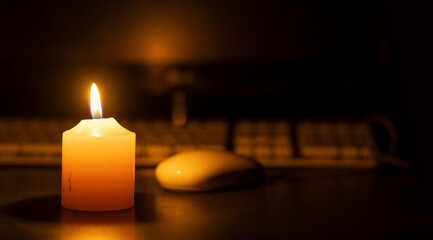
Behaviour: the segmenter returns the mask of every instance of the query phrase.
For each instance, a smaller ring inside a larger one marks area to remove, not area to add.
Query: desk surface
[[[429,186],[423,186],[416,174],[372,171],[324,170],[296,170],[280,169],[268,170],[267,179],[261,187],[203,193],[177,193],[165,191],[158,186],[154,177],[154,169],[136,169],[136,206],[132,209],[118,212],[96,213],[74,212],[60,207],[60,168],[0,168],[0,239],[81,239],[258,239],[310,239],[315,238],[330,239],[381,239],[412,238],[423,236],[433,237],[433,207],[427,194]]]

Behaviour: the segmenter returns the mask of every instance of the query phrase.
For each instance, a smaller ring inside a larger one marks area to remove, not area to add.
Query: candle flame
[[[90,105],[92,117],[94,119],[101,119],[102,117],[102,110],[99,92],[97,87],[95,83],[93,83],[91,88],[90,97],[91,102]]]

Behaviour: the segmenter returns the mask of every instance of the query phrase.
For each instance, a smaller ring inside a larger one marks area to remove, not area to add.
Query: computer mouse
[[[231,188],[236,188],[255,185],[260,183],[264,178],[265,172],[262,165],[250,158],[245,157],[226,151],[196,150],[194,151],[189,151],[176,154],[159,163],[156,169],[156,178],[162,187],[169,190],[180,191],[193,191],[197,192]]]

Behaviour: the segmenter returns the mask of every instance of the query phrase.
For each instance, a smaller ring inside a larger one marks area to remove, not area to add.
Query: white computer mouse
[[[156,177],[160,185],[165,189],[179,191],[207,191],[226,188],[234,188],[254,185],[260,183],[264,177],[264,168],[257,162],[252,159],[229,152],[225,151],[197,150],[179,153],[159,163],[156,169]]]

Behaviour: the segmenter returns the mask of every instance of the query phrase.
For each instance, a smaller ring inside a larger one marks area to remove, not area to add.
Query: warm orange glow
[[[102,110],[99,92],[97,87],[95,83],[93,83],[91,88],[90,97],[90,101],[91,101],[90,105],[92,117],[95,119],[101,119],[102,117]]]
[[[62,138],[62,206],[69,209],[84,211],[110,211],[131,208],[134,204],[135,154],[135,133],[129,131],[124,128],[113,118],[105,118],[101,119],[88,119],[80,121],[80,123],[71,129],[64,132]]]
[[[109,240],[132,239],[136,239],[135,232],[135,226],[127,224],[92,224],[88,225],[84,224],[61,224],[61,232],[60,239],[63,240]]]

